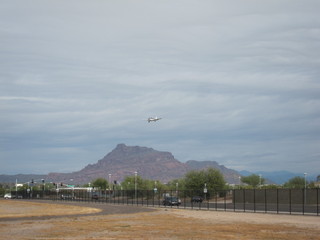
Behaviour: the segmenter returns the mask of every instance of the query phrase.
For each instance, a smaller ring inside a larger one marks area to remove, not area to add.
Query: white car
[[[8,193],[4,195],[4,198],[7,199],[11,199],[12,197],[13,196],[9,193]]]

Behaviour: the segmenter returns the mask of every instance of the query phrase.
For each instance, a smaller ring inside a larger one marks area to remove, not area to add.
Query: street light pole
[[[157,181],[155,181],[154,184],[154,193],[158,192],[157,191]]]
[[[206,201],[207,188],[207,184],[205,183],[204,187],[205,201]]]
[[[259,187],[261,190],[261,179],[262,175],[260,173],[259,175]]]
[[[176,192],[177,198],[179,196],[178,191],[179,187],[179,183],[177,181],[176,186]]]
[[[306,205],[306,190],[307,186],[306,181],[306,177],[307,173],[304,173],[304,201]]]

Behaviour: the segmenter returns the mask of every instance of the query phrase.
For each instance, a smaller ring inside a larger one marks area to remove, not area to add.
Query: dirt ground
[[[68,240],[97,239],[235,239],[239,240],[250,239],[270,239],[305,240],[320,239],[320,216],[313,216],[281,215],[271,214],[248,213],[174,209],[170,208],[147,208],[131,206],[85,203],[72,204],[65,202],[33,202],[17,200],[0,200],[0,239],[45,240],[53,240],[64,239]]]

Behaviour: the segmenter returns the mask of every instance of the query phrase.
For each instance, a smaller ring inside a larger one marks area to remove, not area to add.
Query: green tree
[[[294,177],[288,180],[284,185],[284,187],[289,188],[299,188],[301,189],[305,187],[305,179],[302,177],[296,176],[298,177]]]
[[[136,185],[136,188],[139,190],[148,190],[153,189],[153,184],[149,181],[144,179],[140,176],[127,176],[122,183],[122,186],[124,190],[134,190]]]
[[[253,187],[254,188],[258,187],[259,186],[264,184],[265,180],[265,179],[259,176],[260,175],[253,174],[252,175],[246,176],[241,177],[241,181],[246,184],[248,184],[248,185]]]
[[[177,190],[186,189],[185,186],[185,179],[181,178],[183,179],[175,179],[171,181],[166,184],[167,188],[164,190]]]
[[[135,188],[135,183],[138,190],[152,190],[156,187],[158,190],[159,191],[165,189],[165,185],[158,181],[146,179],[144,179],[140,176],[134,177],[136,176],[127,176],[122,182],[121,187],[122,185],[123,190],[134,190]]]
[[[23,186],[18,187],[17,190],[20,191],[25,191],[29,188],[28,184],[23,184]]]
[[[223,175],[219,172],[221,171],[212,168],[208,168],[207,170],[196,171],[196,170],[188,172],[185,176],[184,179],[185,188],[188,190],[200,191],[202,192],[206,184],[206,186],[208,191],[215,192],[226,189],[225,188],[225,181]]]
[[[45,183],[45,189],[48,190],[52,189],[56,189],[56,186],[52,183]]]
[[[1,183],[0,186],[0,195],[1,197],[4,196],[5,192],[5,189]]]
[[[162,191],[167,190],[167,186],[159,181],[158,180],[156,181],[150,180],[152,181],[154,185],[153,189],[156,188],[157,188],[158,193],[160,191]]]
[[[103,178],[98,178],[93,181],[92,182],[92,187],[98,188],[102,190],[104,190],[108,188],[109,186],[109,184],[107,180]]]
[[[134,190],[136,185],[137,189],[144,189],[144,185],[143,180],[140,176],[134,177],[136,176],[127,176],[122,182],[122,184],[121,184],[124,190]]]

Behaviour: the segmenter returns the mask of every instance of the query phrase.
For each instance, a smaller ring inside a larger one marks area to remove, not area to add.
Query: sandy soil
[[[123,206],[104,204],[80,204],[76,206],[68,204],[57,204],[9,200],[0,200],[0,239],[65,239],[69,240],[90,239],[237,239],[241,240],[248,239],[282,239],[287,240],[320,239],[320,216],[300,216],[252,213],[224,212],[175,209],[167,208],[156,209],[131,206]]]

